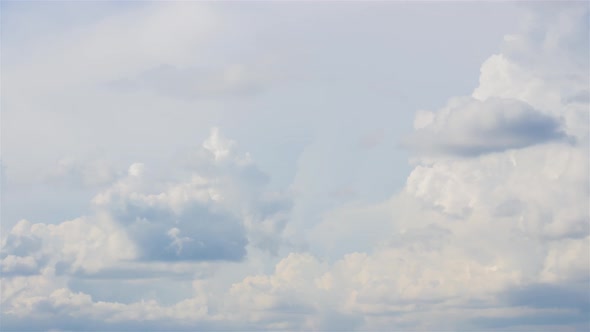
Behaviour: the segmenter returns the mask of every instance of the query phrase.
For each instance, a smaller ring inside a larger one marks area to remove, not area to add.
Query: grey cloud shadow
[[[549,312],[529,313],[514,317],[480,317],[469,319],[471,323],[482,328],[502,328],[531,325],[563,325],[585,327],[590,327],[590,279],[567,284],[555,284],[539,283],[523,286],[509,287],[498,295],[498,300],[503,304],[509,307],[524,307],[538,309],[560,309],[563,311]]]
[[[514,149],[520,149],[550,142],[557,142],[567,144],[576,144],[575,138],[567,135],[564,131],[561,119],[548,115],[536,110],[532,106],[520,101],[497,98],[491,98],[485,101],[470,100],[452,110],[446,119],[434,121],[446,121],[446,123],[436,123],[443,128],[433,129],[432,125],[417,130],[400,143],[401,147],[426,155],[448,155],[462,157],[472,157]],[[486,117],[480,119],[477,112]]]
[[[45,315],[38,317],[19,317],[2,312],[0,322],[0,330],[5,331],[48,331],[52,330],[67,331],[252,331],[257,330],[257,326],[253,323],[241,322],[242,323],[224,322],[211,322],[205,321],[191,322],[169,319],[150,319],[130,321],[116,321],[114,322],[99,318],[85,317],[77,317],[69,315],[49,305],[45,305]]]
[[[590,278],[584,282],[579,284],[575,283],[571,284],[547,284],[541,283],[529,285],[522,287],[513,287],[506,290],[500,295],[500,299],[510,305],[519,306],[524,306],[536,308],[570,308],[577,309],[584,313],[590,313]]]
[[[140,210],[132,217],[136,220],[131,224],[125,227],[126,232],[136,244],[140,251],[140,260],[153,261],[195,261],[216,260],[239,261],[246,255],[247,240],[245,236],[245,230],[239,219],[225,212],[217,211],[209,207],[198,204],[194,204],[178,215],[166,210],[149,208]],[[180,232],[178,237],[186,239],[178,246],[171,245],[173,240],[167,233],[171,228],[177,228]]]

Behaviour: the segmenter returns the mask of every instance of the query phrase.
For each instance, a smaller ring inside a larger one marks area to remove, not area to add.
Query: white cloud
[[[227,157],[232,151],[235,145],[235,142],[227,140],[220,136],[218,128],[214,128],[211,133],[211,136],[203,143],[203,147],[214,155],[216,161]]]
[[[450,101],[448,106],[436,113],[432,119],[425,118],[425,113],[419,113],[417,117],[416,130],[406,143],[412,148],[423,154],[448,154],[462,156],[477,156],[483,154],[521,148],[553,141],[567,143],[567,139],[559,119],[544,114],[534,109],[526,103],[512,99],[504,99],[492,97],[482,101],[467,97],[454,99]]]
[[[286,222],[285,214],[289,207],[288,198],[281,194],[265,191],[265,182],[257,180],[260,172],[248,154],[238,154],[236,143],[224,138],[216,127],[211,135],[193,157],[197,169],[191,169],[189,179],[159,182],[145,165],[137,162],[131,165],[126,176],[121,177],[110,186],[97,194],[93,200],[94,214],[55,224],[32,223],[22,219],[2,238],[1,265],[3,276],[3,302],[5,321],[19,323],[22,318],[33,318],[32,324],[44,324],[44,316],[73,322],[75,328],[100,320],[106,329],[140,319],[154,321],[157,326],[180,326],[184,320],[194,326],[195,320],[215,320],[207,312],[206,296],[200,293],[196,295],[184,294],[181,301],[171,306],[162,305],[152,300],[126,303],[93,300],[90,295],[70,289],[71,282],[78,279],[157,278],[175,276],[184,280],[200,274],[209,275],[207,261],[240,260],[245,258],[247,245],[276,253],[281,245],[280,235]],[[68,328],[67,324],[56,323],[58,328]],[[170,319],[175,319],[175,325],[166,325]]]
[[[531,67],[511,58],[511,53],[492,56],[482,67],[481,84],[472,97],[452,99],[447,107],[437,112],[420,112],[416,119],[417,132],[413,142],[423,152],[430,152],[415,161],[419,163],[409,176],[405,189],[389,203],[393,213],[392,226],[387,228],[385,221],[377,232],[389,232],[390,242],[374,248],[371,253],[354,253],[332,263],[322,263],[316,258],[291,255],[278,265],[273,274],[246,278],[232,288],[255,306],[248,318],[266,324],[280,320],[290,329],[318,327],[312,321],[322,316],[322,309],[334,308],[350,317],[361,316],[360,330],[382,329],[393,326],[409,330],[447,327],[451,329],[476,329],[567,321],[578,328],[587,322],[588,300],[576,297],[565,304],[572,293],[587,293],[589,235],[587,122],[582,121],[587,108],[583,98],[577,99],[575,107],[563,96],[584,87],[587,77],[550,80],[542,62]],[[359,227],[348,241],[358,241],[371,226],[362,217],[369,217],[368,209],[354,208],[363,215],[354,217],[353,209],[340,207],[332,214],[324,215],[312,243],[329,243],[334,233],[344,235],[350,223]],[[280,303],[289,299],[306,313],[307,323],[282,316]],[[278,267],[298,261],[299,276],[311,272],[302,282],[295,278],[284,281]],[[546,302],[540,305],[531,299],[540,295]],[[519,52],[535,52],[534,48],[524,46]],[[299,296],[290,292],[290,287],[297,287]],[[549,27],[548,35],[555,31],[551,24],[544,21]],[[575,138],[575,143],[566,139],[566,135]],[[497,319],[498,325],[491,324],[491,319]]]
[[[589,166],[587,110],[585,64],[574,60],[589,50],[571,46],[581,35],[587,37],[587,9],[568,6],[557,14],[541,11],[526,24],[524,33],[508,36],[503,52],[492,56],[482,66],[480,83],[471,96],[450,99],[447,106],[435,112],[419,111],[411,143],[420,153],[402,191],[381,202],[325,198],[326,194],[348,186],[356,170],[337,170],[333,164],[321,164],[322,154],[330,145],[323,140],[305,150],[291,189],[298,209],[291,213],[291,193],[268,190],[269,176],[258,168],[249,154],[240,152],[237,143],[224,137],[216,127],[189,159],[187,171],[177,173],[172,163],[166,176],[155,176],[148,165],[136,163],[94,197],[91,214],[53,225],[22,220],[3,235],[1,252],[3,328],[67,329],[246,330],[386,330],[430,330],[535,329],[543,324],[556,329],[587,327],[589,306],[587,297],[590,268],[589,251],[590,235],[588,201]],[[74,290],[76,279],[122,279],[130,283],[136,279],[163,280],[176,291],[190,283],[191,291],[167,304],[151,294],[142,300],[99,300],[92,289]],[[359,157],[341,145],[335,153],[354,164]],[[176,55],[179,68],[185,55],[152,49],[157,58]],[[152,13],[156,27],[171,19],[167,10],[164,14]],[[223,80],[240,82],[242,73],[225,75]],[[350,145],[358,148],[358,137],[343,137]],[[366,147],[377,141],[387,139],[368,137]],[[294,251],[292,242],[308,242]]]
[[[21,261],[33,261],[38,273],[45,267],[61,269],[63,273],[70,273],[78,271],[95,272],[120,260],[132,259],[135,255],[135,249],[129,242],[128,238],[120,227],[107,216],[102,214],[94,217],[82,217],[55,225],[51,224],[33,223],[23,219],[16,225],[2,239],[2,263],[3,269],[10,266],[15,262],[13,256],[18,256]]]
[[[114,219],[121,223],[129,235],[140,248],[140,258],[151,260],[240,260],[244,258],[249,237],[253,245],[260,245],[270,237],[280,236],[285,221],[281,214],[289,206],[281,196],[273,197],[265,192],[265,174],[258,170],[248,154],[241,155],[237,152],[236,143],[222,136],[218,129],[214,128],[200,150],[196,152],[193,162],[195,166],[188,180],[158,184],[143,171],[143,165],[135,164],[129,168],[129,177],[121,180],[110,188],[96,195],[94,202],[98,207],[106,209],[112,213]]]
[[[279,193],[265,192],[264,173],[258,170],[248,154],[240,155],[236,148],[236,143],[223,137],[215,127],[211,135],[197,152],[196,169],[191,170],[189,178],[178,181],[158,181],[142,163],[134,163],[129,167],[127,176],[122,177],[96,195],[93,200],[95,215],[64,222],[57,225],[33,224],[24,220],[15,225],[3,242],[3,269],[12,271],[35,268],[41,259],[50,266],[61,263],[70,272],[94,273],[121,260],[173,261],[242,260],[245,256],[248,243],[276,252],[280,243],[281,232],[286,222],[285,213],[289,208],[288,199]]]

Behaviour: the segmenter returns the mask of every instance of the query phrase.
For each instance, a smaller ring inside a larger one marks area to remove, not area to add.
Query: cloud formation
[[[518,100],[505,99],[492,97],[482,101],[468,97],[452,100],[447,107],[437,113],[423,112],[418,115],[415,124],[416,130],[407,142],[409,146],[421,153],[458,155],[459,156],[478,156],[484,154],[522,148],[533,145],[554,141],[566,143],[568,138],[563,131],[561,121],[534,109],[530,105]]]
[[[16,224],[3,240],[2,251],[2,269],[7,275],[39,274],[44,267],[53,267],[64,273],[95,273],[115,262],[128,260],[173,262],[178,261],[240,261],[245,257],[248,244],[275,251],[281,233],[286,221],[284,215],[289,208],[288,199],[277,193],[265,192],[265,176],[253,163],[249,155],[238,155],[235,142],[224,138],[215,127],[210,136],[197,151],[193,163],[204,172],[195,169],[191,170],[190,177],[179,182],[161,182],[150,176],[143,164],[135,163],[129,167],[127,174],[100,192],[92,199],[95,214],[54,225],[30,222],[25,219]]]
[[[101,184],[86,214],[53,224],[23,219],[2,233],[0,255],[3,330],[196,330],[451,330],[585,330],[589,327],[590,259],[588,84],[588,47],[577,47],[576,41],[587,40],[588,7],[584,5],[550,5],[529,9],[531,16],[520,32],[506,37],[502,50],[482,63],[479,83],[471,95],[453,98],[436,112],[418,111],[414,131],[405,143],[417,152],[411,161],[413,167],[400,191],[390,190],[386,199],[368,199],[354,182],[366,179],[360,166],[342,171],[323,161],[328,148],[351,163],[382,150],[389,137],[380,133],[360,138],[355,134],[338,140],[346,143],[333,147],[325,141],[313,142],[302,152],[289,186],[279,186],[254,160],[254,154],[242,153],[243,144],[225,137],[217,127],[180,162],[166,160],[160,174],[147,163],[133,163],[123,172],[63,162],[63,173],[78,179],[97,178]],[[145,61],[136,72],[161,62],[162,53],[179,57],[173,67],[157,67],[156,73],[137,76],[139,85],[166,94],[173,90],[185,97],[193,92],[176,86],[182,82],[194,82],[204,95],[223,95],[242,88],[242,83],[226,88],[200,86],[211,80],[185,76],[182,53],[153,49],[157,61]],[[349,186],[351,194],[325,198],[325,194]],[[159,17],[183,11],[181,5],[173,5]],[[180,26],[181,36],[194,38]],[[116,19],[115,31],[125,22]],[[171,88],[159,86],[171,80]]]

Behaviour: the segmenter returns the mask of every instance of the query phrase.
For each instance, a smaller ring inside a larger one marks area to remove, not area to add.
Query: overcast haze
[[[1,46],[1,330],[176,330],[541,331],[590,330],[589,116],[590,112],[589,2],[214,2],[2,1]]]

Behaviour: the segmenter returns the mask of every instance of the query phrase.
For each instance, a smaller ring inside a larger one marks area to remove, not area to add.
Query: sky
[[[580,331],[590,330],[590,25],[588,2],[339,2],[5,1],[1,2],[1,82],[0,331],[192,331],[196,330],[381,331]]]

